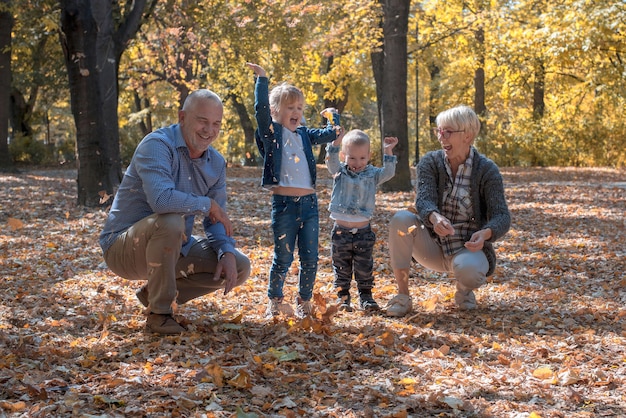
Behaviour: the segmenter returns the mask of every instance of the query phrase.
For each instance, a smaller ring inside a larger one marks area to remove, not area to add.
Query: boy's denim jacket
[[[269,103],[269,81],[267,77],[257,77],[255,88],[255,115],[258,127],[255,133],[255,139],[259,151],[264,160],[264,166],[262,180],[262,187],[269,187],[279,185],[282,155],[281,148],[283,143],[282,136],[282,125],[272,121]],[[297,128],[297,133],[301,136],[304,150],[309,168],[313,188],[315,188],[316,180],[316,160],[312,149],[313,145],[331,142],[336,139],[336,132],[331,122],[323,129],[312,129],[302,126]],[[335,114],[334,123],[339,126],[339,117]]]
[[[351,215],[357,215],[371,218],[374,211],[376,190],[377,186],[391,179],[395,174],[397,159],[395,155],[384,155],[382,169],[369,164],[361,171],[357,173],[351,171],[346,164],[339,161],[339,147],[328,144],[327,149],[327,159],[326,164],[329,171],[334,177],[331,199],[329,210],[333,212]]]

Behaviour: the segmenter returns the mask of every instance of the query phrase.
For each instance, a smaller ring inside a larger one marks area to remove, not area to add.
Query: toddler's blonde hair
[[[368,135],[363,131],[358,129],[354,129],[346,133],[342,140],[342,151],[345,152],[346,148],[353,145],[358,146],[366,145],[370,146],[370,139]]]

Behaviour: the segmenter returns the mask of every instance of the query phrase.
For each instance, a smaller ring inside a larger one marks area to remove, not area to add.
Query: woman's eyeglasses
[[[440,136],[444,138],[445,139],[449,139],[453,133],[464,132],[466,131],[464,130],[449,130],[437,128],[433,128],[433,132],[435,136]]]

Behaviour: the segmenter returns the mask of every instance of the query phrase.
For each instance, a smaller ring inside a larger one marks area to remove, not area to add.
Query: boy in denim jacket
[[[312,149],[313,145],[332,142],[342,131],[338,115],[324,129],[311,129],[300,125],[303,116],[304,96],[301,90],[294,86],[285,83],[278,85],[269,91],[269,81],[265,70],[257,64],[247,63],[256,75],[255,94],[255,115],[258,125],[255,135],[257,146],[264,161],[262,185],[272,192],[272,208],[271,219],[274,238],[274,256],[269,279],[268,292],[269,302],[265,316],[273,317],[290,311],[283,304],[283,287],[287,273],[293,261],[296,241],[300,260],[299,288],[296,300],[296,315],[301,318],[312,314],[311,302],[318,264],[319,216],[317,196],[315,191],[316,179],[316,162]]]
[[[365,132],[356,129],[348,132],[343,139],[340,137],[327,146],[327,155],[326,164],[329,171],[334,177],[330,206],[330,216],[334,221],[331,252],[335,282],[341,310],[352,312],[350,290],[353,273],[358,287],[361,309],[367,311],[376,311],[380,309],[372,295],[373,282],[373,259],[372,254],[376,237],[369,223],[375,207],[375,197],[377,186],[391,179],[395,174],[397,158],[392,151],[399,140],[395,137],[384,137],[384,146],[383,169],[370,164],[370,139]],[[340,144],[343,155],[343,163],[339,159]]]

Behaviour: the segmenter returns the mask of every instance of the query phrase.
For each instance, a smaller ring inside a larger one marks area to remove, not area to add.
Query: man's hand
[[[208,214],[210,221],[214,224],[219,223],[223,223],[227,236],[232,236],[232,224],[227,214],[221,206],[213,199],[211,199],[211,206]]]
[[[228,293],[235,287],[237,280],[237,269],[236,262],[234,254],[230,253],[225,253],[219,260],[216,267],[215,274],[215,279],[223,276],[224,280],[224,296]]]

